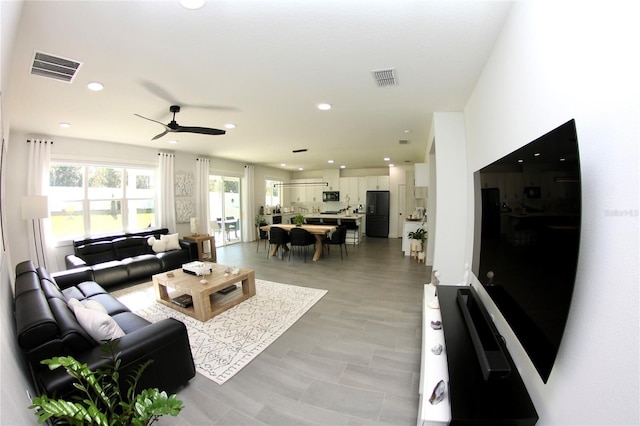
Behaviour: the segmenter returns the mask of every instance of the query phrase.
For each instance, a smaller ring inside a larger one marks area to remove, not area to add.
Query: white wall
[[[434,113],[435,146],[438,165],[435,169],[436,179],[438,188],[435,197],[434,250],[433,269],[440,271],[440,284],[460,284],[463,274],[465,261],[464,252],[460,250],[467,238],[468,232],[466,220],[469,213],[467,205],[467,169],[464,122],[464,114],[457,112]]]
[[[638,49],[640,11],[637,2],[531,2],[516,3],[465,111],[469,169],[467,178],[471,183],[471,173],[516,148],[523,145],[572,118],[576,120],[582,169],[583,217],[577,281],[565,336],[548,383],[544,385],[512,335],[507,334],[507,345],[525,381],[540,417],[539,425],[639,424],[639,339],[638,212],[640,92],[640,73]],[[472,241],[469,232],[465,252],[470,254]],[[438,144],[438,167],[447,167],[441,161]],[[505,334],[504,323],[498,319],[497,324]],[[467,203],[472,203],[473,193],[469,190]]]
[[[130,163],[146,165],[154,168],[158,163],[158,149],[116,143],[55,137],[52,149],[52,159],[73,158],[106,162]],[[21,196],[26,192],[26,165],[28,153],[26,140],[35,136],[15,131],[10,137],[10,147],[7,164],[7,178],[12,184],[6,186],[4,203],[8,205],[20,205]],[[22,220],[19,209],[7,209],[8,239],[14,265],[20,261],[29,259],[28,242],[23,236],[29,231],[27,222]],[[210,172],[214,174],[240,177],[244,177],[244,163],[211,157]],[[280,170],[264,167],[256,167],[255,172],[256,203],[264,204],[264,195],[261,190],[265,176],[280,177],[284,180],[289,180],[289,174]],[[195,173],[196,155],[176,152],[174,170]],[[57,265],[48,265],[51,271],[65,269],[64,255],[72,252],[72,247],[68,244],[59,246],[56,250]],[[190,227],[188,223],[178,223],[175,231],[182,236],[190,234]],[[244,213],[253,217],[255,213]]]

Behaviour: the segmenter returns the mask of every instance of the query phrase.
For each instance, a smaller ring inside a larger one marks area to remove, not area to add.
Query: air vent
[[[387,69],[375,70],[371,71],[375,79],[378,86],[380,87],[393,86],[397,85],[397,82],[395,74],[395,68],[391,68]]]
[[[55,56],[40,52],[35,52],[31,70],[31,75],[37,75],[71,83],[82,63],[75,61]]]
[[[397,142],[401,145],[407,145],[411,142],[408,140],[400,140]]]

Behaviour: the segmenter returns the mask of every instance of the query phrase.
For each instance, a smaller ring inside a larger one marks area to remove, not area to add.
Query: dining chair
[[[270,232],[259,229],[262,227],[268,225],[266,222],[260,222],[257,228],[258,235],[256,252],[257,251],[258,251],[261,241],[264,241],[265,247],[266,248],[267,247],[267,243],[269,239],[269,233]]]
[[[304,261],[306,264],[306,256],[307,250],[310,245],[315,245],[316,240],[315,236],[306,230],[299,227],[295,227],[290,230],[290,239],[291,249],[289,253],[289,262],[291,258],[291,253],[294,249],[294,247],[298,247],[298,251],[303,250],[304,256]]]
[[[285,230],[281,228],[277,227],[271,227],[269,233],[269,249],[267,252],[267,259],[271,250],[271,246],[275,244],[284,252],[286,245],[290,242],[290,238],[289,233]],[[281,259],[284,260],[283,255],[281,255]]]
[[[343,260],[342,246],[344,246],[344,251],[348,258],[346,242],[346,233],[347,229],[345,225],[339,225],[336,229],[331,235],[330,237],[326,237],[323,241],[323,247],[326,246],[328,254],[330,255],[330,245],[336,245],[340,247],[341,259]]]
[[[238,239],[237,230],[237,220],[233,217],[235,216],[227,216],[225,219],[225,227],[227,234],[227,239],[231,239],[229,237],[230,232],[233,231],[236,239]]]

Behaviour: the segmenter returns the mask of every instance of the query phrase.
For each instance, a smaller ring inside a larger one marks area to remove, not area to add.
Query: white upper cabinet
[[[344,202],[348,197],[351,205],[361,202],[360,198],[359,177],[340,177],[340,199]]]
[[[340,172],[338,169],[334,170],[331,169],[327,170],[323,170],[323,180],[328,182],[328,187],[325,188],[326,191],[339,191],[340,183]]]
[[[429,172],[427,163],[414,163],[415,177],[415,187],[429,187]]]
[[[367,190],[389,190],[390,185],[389,180],[389,176],[367,176]]]

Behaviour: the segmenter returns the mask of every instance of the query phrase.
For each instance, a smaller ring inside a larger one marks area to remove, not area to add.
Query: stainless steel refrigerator
[[[367,191],[366,208],[366,235],[369,237],[379,237],[388,238],[389,230],[390,191]]]

